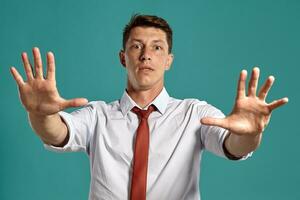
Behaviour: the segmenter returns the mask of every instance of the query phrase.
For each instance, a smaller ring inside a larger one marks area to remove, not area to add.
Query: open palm
[[[17,70],[13,66],[11,69],[12,74],[17,83],[19,90],[20,98],[22,103],[28,112],[38,115],[49,115],[54,114],[69,107],[73,107],[82,106],[86,104],[87,100],[83,98],[72,99],[70,100],[66,100],[61,97],[60,96],[56,86],[55,73],[55,64],[54,57],[53,53],[49,52],[47,54],[47,74],[44,78],[43,71],[42,62],[40,52],[38,48],[33,48],[34,64],[34,70],[31,66],[26,53],[22,53],[22,59],[24,67],[26,74],[27,80],[25,83],[22,77]],[[32,72],[35,70],[35,73]]]
[[[260,90],[256,96],[256,93],[259,76],[259,70],[257,67],[253,69],[251,77],[248,88],[248,97],[246,94],[245,84],[247,76],[247,71],[243,70],[240,75],[238,86],[236,99],[233,110],[228,116],[223,119],[212,118],[208,117],[201,119],[201,123],[205,125],[209,125],[218,126],[224,128],[228,130],[232,133],[240,135],[256,135],[261,133],[269,123],[272,111],[288,102],[287,98],[276,100],[270,103],[266,103],[266,98],[269,91],[274,81],[274,77],[270,76]]]

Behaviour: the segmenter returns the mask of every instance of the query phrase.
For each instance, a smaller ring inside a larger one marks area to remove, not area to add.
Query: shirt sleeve
[[[233,159],[224,152],[224,143],[225,139],[229,133],[229,131],[223,128],[215,126],[210,126],[202,125],[202,123],[200,129],[201,137],[201,141],[204,148],[205,149],[214,154],[228,159],[235,160],[244,160],[251,156],[253,152],[249,153],[249,154],[242,157]],[[198,111],[200,119],[204,117],[224,118],[225,116],[220,110],[209,104],[205,104],[205,105],[200,106]]]
[[[58,147],[51,145],[45,144],[44,142],[44,147],[48,150],[56,152],[74,152],[83,151],[87,152],[87,150],[89,147],[90,138],[92,137],[94,130],[95,112],[96,112],[92,102],[85,107],[75,111],[71,113],[63,112],[64,111],[59,112],[60,117],[61,117],[67,126],[68,127],[69,139],[66,145],[62,147]]]

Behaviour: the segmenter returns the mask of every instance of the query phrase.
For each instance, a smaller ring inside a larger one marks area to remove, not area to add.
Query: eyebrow
[[[142,40],[136,39],[131,39],[132,42],[138,42],[142,43]]]
[[[151,42],[156,43],[164,43],[164,40],[158,39],[159,40],[154,40]],[[142,40],[133,38],[132,41],[133,42],[138,42],[143,43],[143,41]]]
[[[157,43],[161,42],[164,43],[164,41],[160,39],[159,40],[155,40],[152,42]]]

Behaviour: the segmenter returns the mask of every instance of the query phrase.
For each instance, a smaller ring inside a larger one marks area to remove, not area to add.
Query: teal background
[[[79,200],[88,198],[90,176],[88,157],[83,153],[73,153],[59,154],[47,151],[28,125],[26,113],[19,101],[16,85],[9,71],[9,66],[15,66],[24,75],[20,55],[22,51],[30,52],[32,47],[39,46],[45,59],[46,51],[54,51],[56,58],[57,82],[61,95],[66,98],[85,97],[91,100],[101,99],[109,102],[121,97],[126,81],[126,71],[121,66],[118,59],[118,53],[121,47],[121,34],[124,26],[135,12],[159,15],[168,20],[174,31],[174,50],[175,58],[172,68],[166,75],[166,87],[170,95],[179,98],[196,98],[205,100],[219,108],[226,114],[230,113],[235,98],[236,84],[241,69],[251,70],[253,66],[259,66],[261,70],[260,86],[268,75],[274,75],[276,80],[268,98],[269,102],[275,99],[288,96],[290,101],[287,105],[274,111],[271,121],[265,132],[262,144],[250,159],[242,162],[229,161],[204,152],[201,168],[201,195],[203,200],[227,199],[232,200],[278,200],[284,199],[293,200],[300,199],[300,168],[299,145],[300,135],[297,126],[299,118],[299,95],[300,19],[300,0],[263,0],[241,1],[236,0],[150,1],[50,0],[29,0],[25,1],[9,0],[0,0],[0,103],[1,107],[0,120],[1,133],[0,154],[0,200],[40,200],[63,200],[68,199]]]

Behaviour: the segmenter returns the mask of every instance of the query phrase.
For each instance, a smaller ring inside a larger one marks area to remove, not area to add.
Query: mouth
[[[154,69],[148,66],[141,66],[137,69],[140,71],[154,71]]]

